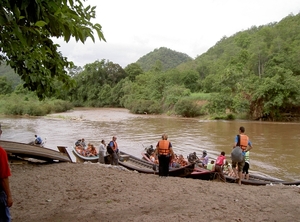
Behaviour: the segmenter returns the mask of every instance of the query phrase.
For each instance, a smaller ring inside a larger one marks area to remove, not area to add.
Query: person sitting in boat
[[[205,150],[203,150],[203,154],[201,158],[200,159],[201,163],[200,164],[201,167],[206,168],[207,168],[207,165],[209,161],[209,156],[208,158],[207,151]]]
[[[213,160],[211,160],[211,162],[207,164],[207,169],[211,171],[215,171],[215,161]]]
[[[35,139],[34,144],[37,145],[41,145],[43,141],[42,140],[40,136],[36,135],[35,134]]]
[[[83,156],[86,156],[86,150],[80,145],[75,147],[76,152]]]
[[[192,152],[194,153],[190,153],[187,158],[188,158],[188,162],[193,163],[198,163],[200,161],[197,155],[196,156],[196,152]]]
[[[90,157],[95,156],[99,155],[98,154],[94,145],[90,143],[89,143],[87,148],[86,151],[86,156]]]
[[[85,150],[86,146],[85,139],[83,137],[81,140],[81,145]]]
[[[81,147],[84,149],[86,148],[85,139],[83,138],[81,139],[80,139],[75,142],[75,146],[78,147],[80,146]]]
[[[77,147],[81,146],[79,147],[83,146],[81,144],[81,139],[80,139],[75,142],[75,146]]]
[[[180,154],[178,158],[178,162],[182,168],[182,166],[184,166],[188,165],[188,161],[185,160],[182,154]]]
[[[158,160],[159,159],[155,158],[155,154],[153,152],[149,159],[152,160],[150,161],[156,164],[160,164],[158,162]]]
[[[180,164],[178,162],[178,158],[177,154],[174,154],[174,158],[170,160],[170,167],[175,168],[180,168]]]
[[[223,172],[224,174],[229,176],[232,177],[234,176],[234,174],[231,164],[226,160],[224,165],[223,168]]]

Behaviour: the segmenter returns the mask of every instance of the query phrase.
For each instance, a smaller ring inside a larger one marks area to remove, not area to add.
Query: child
[[[211,160],[211,162],[207,164],[207,169],[213,171],[215,171],[215,161],[213,160]]]

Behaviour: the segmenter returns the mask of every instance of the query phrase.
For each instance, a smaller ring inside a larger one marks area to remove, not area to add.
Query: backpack
[[[240,135],[236,135],[238,136],[238,142],[236,147],[234,148],[233,149],[231,153],[231,158],[233,162],[242,162],[244,158],[241,147],[239,146],[240,142]]]
[[[233,162],[242,162],[244,157],[242,153],[242,149],[238,146],[237,146],[232,150],[231,154],[231,158]]]
[[[111,154],[115,153],[114,152],[111,146],[108,144],[107,147],[107,153]]]

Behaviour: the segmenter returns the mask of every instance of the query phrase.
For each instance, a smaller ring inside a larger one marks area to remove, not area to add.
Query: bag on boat
[[[107,147],[107,153],[111,154],[115,153],[114,152],[111,146],[108,144]]]
[[[242,149],[238,146],[237,146],[234,148],[233,149],[231,153],[231,158],[233,162],[242,162],[244,157],[242,151]]]

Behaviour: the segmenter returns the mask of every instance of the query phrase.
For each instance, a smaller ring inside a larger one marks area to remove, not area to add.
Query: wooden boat
[[[241,182],[242,184],[247,185],[256,185],[256,186],[281,184],[284,185],[300,185],[300,181],[285,181],[280,179],[267,176],[258,175],[254,174],[250,174],[249,179],[250,180],[242,179]],[[218,174],[217,172],[208,170],[203,168],[199,168],[195,167],[194,171],[189,175],[187,177],[189,178],[205,180],[213,180],[218,178]],[[235,183],[237,182],[236,178],[228,176],[229,175],[224,175],[227,183]]]
[[[213,180],[215,177],[216,172],[214,171],[209,170],[204,168],[199,167],[195,167],[193,172],[189,175],[186,177],[189,178],[205,180]]]
[[[91,157],[84,156],[78,153],[74,147],[72,147],[72,150],[76,157],[76,161],[77,160],[76,162],[82,162],[88,161],[93,162],[98,162],[99,158],[98,154],[97,156],[89,156]]]
[[[44,147],[37,146],[24,143],[0,140],[0,146],[4,148],[8,154],[14,155],[19,157],[22,158],[32,158],[49,162],[57,161],[66,162],[70,162],[70,160],[69,156],[65,153],[60,152],[55,150]]]
[[[250,177],[249,180],[243,179],[241,181],[242,184],[247,185],[254,185],[258,186],[267,185],[274,185],[278,184],[287,185],[300,185],[300,181],[286,181],[275,178],[269,177],[268,176],[252,175],[250,173]],[[230,177],[226,175],[225,174],[226,182],[233,183],[237,182],[236,178]]]
[[[128,169],[133,170],[134,170],[140,173],[153,174],[158,174],[158,165],[152,163],[148,161],[141,159],[121,151],[120,153],[119,164],[120,165]],[[194,164],[190,164],[186,166],[178,168],[170,168],[169,172],[169,176],[184,177],[185,177],[192,173],[194,169]]]

